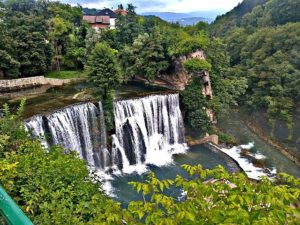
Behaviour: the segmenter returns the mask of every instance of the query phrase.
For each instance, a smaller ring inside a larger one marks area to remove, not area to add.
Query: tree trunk
[[[4,79],[4,72],[1,68],[0,71],[0,79]]]
[[[61,67],[60,69],[60,58],[59,57],[60,53],[58,44],[56,42],[55,47],[55,69],[58,71],[60,71]]]

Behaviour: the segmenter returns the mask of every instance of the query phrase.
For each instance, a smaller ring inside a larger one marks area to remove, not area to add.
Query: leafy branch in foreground
[[[149,201],[130,202],[128,210],[140,224],[222,224],[297,224],[299,217],[299,209],[296,205],[300,194],[300,179],[296,179],[291,176],[284,174],[279,174],[277,178],[273,183],[266,178],[257,183],[251,181],[243,174],[229,174],[223,167],[219,166],[212,170],[204,170],[201,165],[196,166],[182,165],[192,178],[186,179],[178,175],[175,180],[158,180],[153,173],[149,173],[148,180],[144,183],[131,183],[136,190],[144,195],[149,195]],[[179,201],[173,197],[165,195],[163,191],[171,185],[180,188],[185,195],[185,201]]]

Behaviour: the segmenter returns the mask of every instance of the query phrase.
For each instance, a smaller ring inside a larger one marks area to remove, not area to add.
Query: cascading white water
[[[70,106],[46,116],[36,116],[28,120],[25,124],[26,129],[32,131],[32,135],[38,137],[47,137],[42,139],[42,143],[46,147],[53,145],[62,145],[67,151],[72,150],[77,151],[81,158],[85,159],[90,167],[95,169],[101,173],[110,168],[116,172],[120,170],[125,173],[137,172],[141,173],[146,171],[147,164],[152,164],[157,166],[161,166],[173,163],[172,154],[184,153],[186,149],[184,141],[184,126],[179,104],[179,98],[178,94],[170,94],[168,95],[157,95],[136,99],[116,101],[114,105],[116,132],[112,137],[112,153],[111,155],[106,146],[106,135],[104,119],[104,115],[101,102],[97,104],[88,103]]]
[[[126,173],[130,173],[134,171],[140,172],[144,172],[146,164],[153,164],[159,166],[167,165],[172,162],[172,154],[180,153],[184,153],[186,149],[184,141],[184,126],[179,104],[179,98],[178,94],[170,94],[168,95],[157,95],[136,99],[118,101],[114,103],[115,119],[116,133],[113,137],[113,141],[112,158],[113,164],[119,167]]]
[[[25,123],[26,130],[32,130],[32,135],[40,137],[42,136],[46,137],[41,141],[46,148],[52,145],[60,145],[64,147],[66,151],[72,150],[77,151],[81,158],[86,160],[89,166],[98,169],[103,169],[111,164],[110,161],[110,154],[106,147],[106,134],[104,122],[104,118],[101,101],[97,106],[95,104],[89,103],[71,106],[63,109],[47,116],[37,116],[32,118]]]
[[[33,117],[25,123],[25,127],[26,131],[31,132],[33,136],[38,137],[39,137],[40,140],[43,146],[47,148],[50,147],[47,141],[45,131],[43,117],[41,116],[36,116],[34,117]]]

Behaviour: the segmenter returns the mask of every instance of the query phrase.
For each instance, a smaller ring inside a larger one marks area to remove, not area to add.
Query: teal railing
[[[18,206],[12,198],[6,193],[4,189],[0,186],[0,213],[4,219],[6,223],[6,224],[11,225],[33,225],[33,224],[24,213]],[[1,215],[0,217],[0,225],[1,223]]]

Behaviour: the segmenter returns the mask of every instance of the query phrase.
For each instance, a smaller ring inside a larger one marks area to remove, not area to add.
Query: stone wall
[[[13,91],[44,85],[59,86],[70,83],[72,81],[69,79],[62,80],[60,79],[46,78],[43,76],[35,76],[37,77],[22,78],[18,79],[4,80],[0,80],[0,92],[4,92]]]

